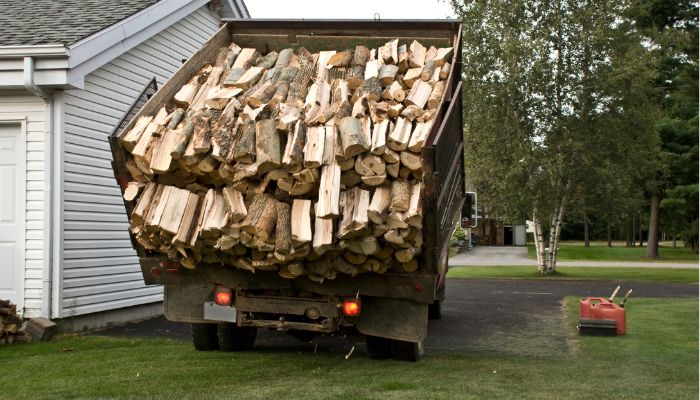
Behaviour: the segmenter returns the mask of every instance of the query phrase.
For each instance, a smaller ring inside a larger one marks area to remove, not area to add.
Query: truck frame
[[[451,71],[436,120],[422,150],[424,218],[423,224],[424,242],[423,250],[418,260],[421,268],[415,273],[368,273],[353,277],[343,276],[320,283],[304,277],[285,279],[272,272],[248,272],[224,265],[203,264],[192,270],[181,267],[179,263],[145,249],[131,236],[132,243],[137,253],[145,283],[164,285],[164,314],[168,320],[193,324],[193,342],[198,350],[246,350],[252,348],[257,328],[288,330],[306,338],[311,334],[328,333],[340,330],[355,330],[367,337],[368,354],[373,358],[394,358],[416,361],[423,355],[423,340],[427,334],[428,318],[440,318],[440,304],[444,298],[450,237],[459,219],[465,199],[465,180],[461,85],[461,25],[459,20],[428,20],[410,21],[388,20],[237,20],[228,22],[157,91],[146,90],[110,139],[115,177],[123,192],[130,180],[124,161],[127,155],[117,138],[130,130],[141,115],[151,114],[170,100],[183,84],[204,64],[214,60],[219,49],[233,42],[242,47],[252,47],[267,51],[304,47],[311,50],[352,48],[356,45],[379,46],[395,38],[409,42],[415,39],[428,46],[454,47]],[[348,301],[356,303],[360,315],[348,314],[343,308]],[[218,292],[227,293],[230,305],[219,305],[216,301]],[[136,203],[125,201],[126,212],[129,217]]]

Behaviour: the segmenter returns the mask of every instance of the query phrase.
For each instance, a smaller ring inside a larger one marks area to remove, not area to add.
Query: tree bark
[[[646,256],[648,258],[659,258],[658,247],[658,239],[659,213],[659,209],[660,197],[659,193],[653,193],[651,199],[651,203],[649,223],[649,228],[647,249]]]
[[[609,221],[607,227],[607,247],[612,247],[612,233],[613,233],[612,229],[612,225]]]
[[[547,261],[545,256],[544,241],[544,236],[541,224],[539,223],[536,209],[533,213],[533,221],[535,225],[535,232],[534,237],[536,245],[537,263],[539,272],[542,274],[545,274],[547,269],[546,264]]]

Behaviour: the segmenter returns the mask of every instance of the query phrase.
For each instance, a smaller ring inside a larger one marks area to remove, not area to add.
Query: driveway
[[[450,257],[448,262],[450,266],[467,266],[471,265],[478,266],[537,266],[536,260],[530,259],[528,257],[527,247],[503,246],[478,246],[470,252],[462,253]],[[620,267],[664,268],[698,268],[698,263],[654,262],[630,262],[608,261],[558,261],[556,266]]]
[[[443,305],[443,319],[429,322],[429,334],[425,343],[427,356],[432,352],[495,353],[535,356],[563,354],[572,351],[575,341],[575,332],[566,319],[562,307],[564,296],[608,296],[616,286],[616,282],[598,281],[556,281],[469,279],[448,279],[446,299]],[[260,329],[256,343],[256,351],[329,352],[344,356],[354,347],[354,355],[365,356],[364,338],[357,335],[324,336],[315,343],[301,342],[284,333]],[[128,337],[158,337],[186,341],[190,341],[190,328],[188,324],[170,322],[161,317],[111,328],[95,333],[101,335]],[[640,283],[632,285],[636,297],[697,297],[699,286],[690,284]],[[630,303],[629,330],[634,330],[633,297]]]

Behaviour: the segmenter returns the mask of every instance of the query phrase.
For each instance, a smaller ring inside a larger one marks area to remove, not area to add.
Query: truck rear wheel
[[[211,351],[220,349],[217,337],[217,324],[207,323],[191,323],[192,337],[192,341],[196,350],[201,351]]]
[[[403,341],[397,340],[393,340],[391,348],[397,360],[404,361],[408,361],[415,362],[419,361],[422,357],[424,352],[422,340],[416,343],[412,342]]]
[[[433,303],[428,305],[428,318],[431,320],[437,320],[441,319],[442,315],[441,306],[442,301],[440,300],[435,300]]]
[[[257,328],[253,327],[239,327],[234,323],[218,323],[218,343],[220,350],[226,352],[245,351],[250,350],[253,348],[257,333]]]
[[[366,338],[366,343],[368,355],[370,359],[381,360],[390,358],[393,356],[391,347],[392,341],[389,339],[375,336],[371,336],[367,335]]]

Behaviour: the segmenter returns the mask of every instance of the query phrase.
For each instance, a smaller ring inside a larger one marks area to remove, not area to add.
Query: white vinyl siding
[[[237,19],[250,18],[248,11],[243,1],[244,0],[224,0],[225,5],[222,9],[222,18],[231,19]]]
[[[119,189],[113,176],[108,138],[120,120],[150,80],[155,76],[159,87],[207,40],[216,32],[219,26],[219,16],[205,6],[100,68],[86,76],[84,89],[66,91],[64,95],[65,110],[64,121],[64,196],[61,316],[72,316],[149,303],[162,300],[162,288],[144,286],[137,257],[129,239],[127,218]]]
[[[26,118],[26,213],[24,281],[24,317],[35,317],[41,315],[44,235],[44,139],[45,131],[44,127],[45,111],[44,101],[39,97],[30,94],[26,92],[7,92],[0,93],[0,119]]]

